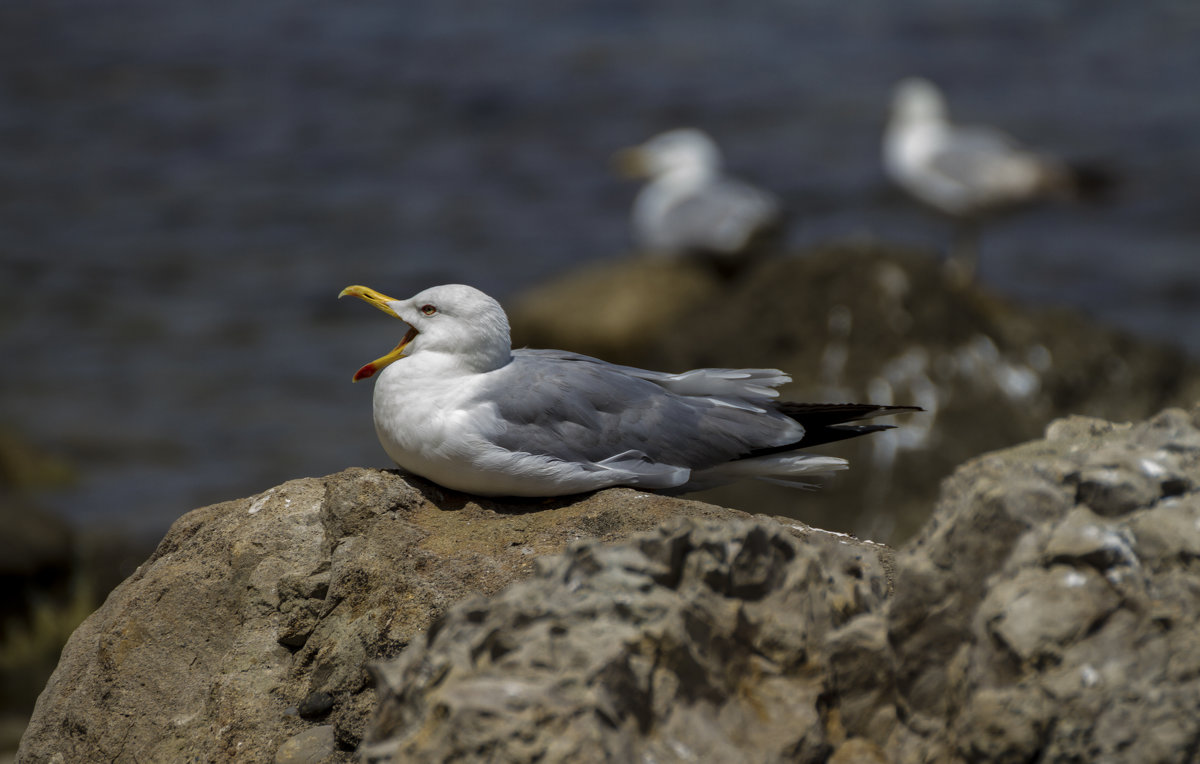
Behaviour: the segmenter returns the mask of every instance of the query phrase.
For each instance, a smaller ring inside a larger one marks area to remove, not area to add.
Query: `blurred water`
[[[195,505],[251,494],[290,478],[328,473],[352,465],[387,465],[370,426],[370,386],[348,383],[354,369],[392,346],[401,327],[359,304],[333,300],[343,285],[363,282],[403,297],[434,283],[465,280],[502,298],[547,276],[625,250],[631,186],[607,175],[609,154],[662,129],[690,123],[707,129],[723,144],[733,170],[781,193],[796,213],[795,246],[863,233],[912,244],[943,245],[946,228],[889,189],[878,170],[878,144],[890,86],[905,74],[925,74],[945,87],[957,118],[998,123],[1029,142],[1075,157],[1109,159],[1126,179],[1120,197],[1106,209],[1046,207],[998,225],[985,239],[981,277],[999,290],[1033,302],[1073,304],[1103,321],[1200,349],[1200,120],[1200,6],[1193,2],[814,2],[507,2],[136,0],[45,0],[0,6],[0,417],[81,466],[81,485],[50,498],[58,509],[83,523],[118,523],[155,532]]]

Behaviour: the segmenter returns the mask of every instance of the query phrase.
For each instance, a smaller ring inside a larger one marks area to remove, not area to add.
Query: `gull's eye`
[[[430,304],[426,304],[419,309],[423,314],[427,316],[431,316],[437,313],[437,309],[434,305]]]

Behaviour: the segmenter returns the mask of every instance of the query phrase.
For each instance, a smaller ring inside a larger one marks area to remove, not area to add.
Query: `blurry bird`
[[[706,258],[727,274],[740,269],[747,257],[760,253],[782,233],[783,217],[779,200],[769,192],[723,174],[721,153],[712,138],[696,128],[681,128],[660,134],[638,146],[621,150],[615,157],[617,169],[626,176],[650,179],[634,200],[632,216],[633,233],[638,247],[653,254],[673,257],[698,256]]]
[[[957,231],[950,262],[972,276],[976,265],[978,228],[984,219],[1022,206],[1053,198],[1092,200],[1102,197],[1111,187],[1111,175],[1097,168],[1070,164],[1061,159],[1023,147],[1016,139],[998,130],[982,126],[956,125],[950,121],[944,96],[934,84],[923,78],[907,78],[898,83],[894,91],[891,115],[884,134],[883,153],[885,171],[895,183],[922,202],[955,219]]]

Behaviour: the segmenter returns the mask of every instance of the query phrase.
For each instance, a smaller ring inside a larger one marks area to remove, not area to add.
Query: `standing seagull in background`
[[[697,255],[711,259],[720,269],[731,272],[740,268],[742,258],[759,252],[782,232],[783,217],[779,200],[769,192],[723,174],[721,154],[713,139],[698,129],[682,128],[660,134],[638,146],[621,150],[615,157],[618,170],[627,176],[650,179],[633,201],[632,224],[635,241],[640,248],[655,254],[671,256]]]
[[[921,78],[906,78],[895,87],[890,118],[883,141],[884,168],[891,179],[918,200],[955,219],[957,230],[950,263],[972,277],[976,266],[978,229],[985,218],[1049,198],[1093,199],[1108,190],[1110,177],[1094,169],[1074,166],[1052,156],[1022,147],[1015,138],[989,127],[952,124],[942,92],[931,82]]]
[[[397,300],[363,286],[349,286],[338,295],[358,297],[410,326],[392,352],[360,368],[354,381],[378,374],[374,395],[374,422],[383,449],[400,467],[451,489],[486,496],[558,496],[622,485],[682,493],[750,477],[802,488],[812,477],[848,467],[844,459],[806,453],[798,450],[891,428],[887,425],[861,425],[848,422],[918,409],[906,406],[779,403],[773,388],[791,379],[772,369],[703,369],[670,374],[610,364],[598,359],[558,350],[512,350],[506,313],[493,298],[467,285],[434,286],[407,300]]]

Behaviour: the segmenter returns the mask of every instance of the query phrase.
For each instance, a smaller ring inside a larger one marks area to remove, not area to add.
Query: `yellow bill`
[[[361,367],[353,376],[354,382],[370,377],[402,357],[406,349],[419,332],[414,328],[410,328],[401,341],[394,349],[385,355]],[[401,318],[388,304],[397,300],[368,287],[359,285],[353,285],[345,288],[339,293],[338,298],[349,296],[357,297],[396,318]]]

